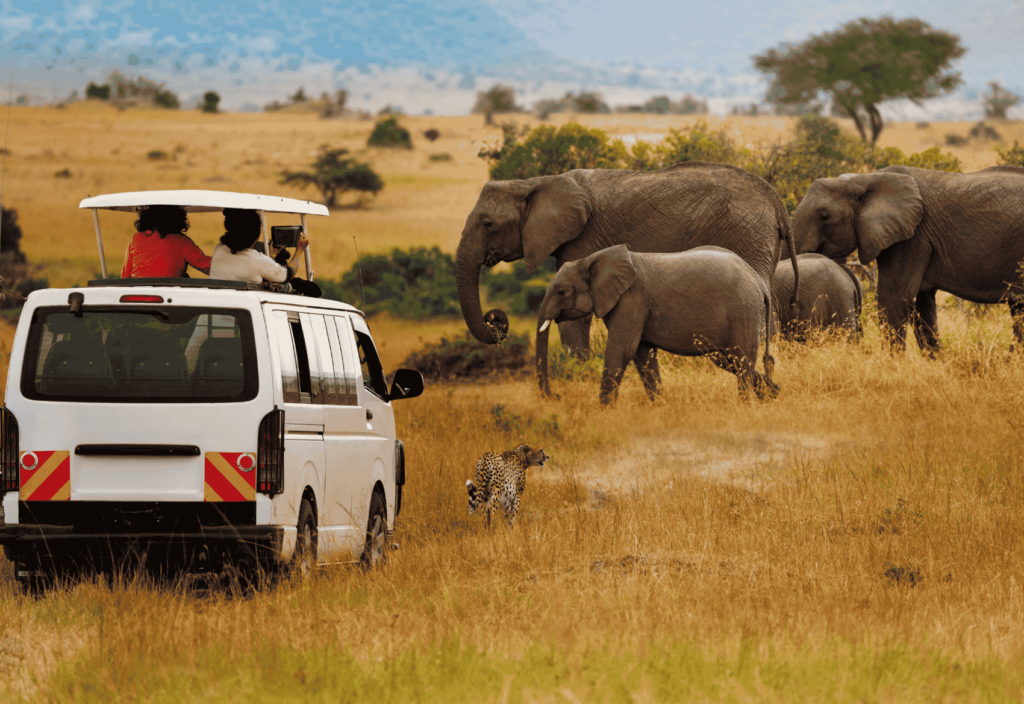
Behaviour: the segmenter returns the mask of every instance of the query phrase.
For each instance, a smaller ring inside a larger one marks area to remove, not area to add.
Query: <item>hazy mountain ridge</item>
[[[305,87],[307,96],[342,88],[349,90],[351,107],[375,111],[389,104],[409,112],[464,113],[470,110],[477,92],[501,81],[518,89],[519,103],[530,107],[537,100],[585,90],[601,92],[610,106],[641,103],[653,95],[690,93],[706,99],[714,113],[762,101],[767,82],[754,70],[741,73],[618,65],[586,65],[560,57],[545,49],[481,0],[403,0],[385,3],[361,0],[330,4],[311,0],[213,3],[189,0],[167,4],[137,0],[113,0],[101,8],[52,0],[11,0],[0,9],[0,46],[15,62],[17,93],[29,95],[35,101],[57,100],[82,89],[89,80],[102,81],[112,69],[162,82],[179,94],[188,108],[205,89],[220,92],[225,109],[255,108]],[[922,109],[908,103],[887,103],[882,110],[888,119],[972,119],[982,111],[978,88],[969,88],[946,100],[927,102]]]

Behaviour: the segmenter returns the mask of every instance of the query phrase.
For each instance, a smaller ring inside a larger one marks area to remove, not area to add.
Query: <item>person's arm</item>
[[[294,270],[296,267],[296,263],[299,257],[308,246],[309,242],[305,237],[302,237],[298,243],[295,253],[287,265]]]
[[[283,283],[288,280],[289,274],[288,269],[264,254],[257,252],[254,262],[259,273],[265,281],[270,281],[278,283]]]
[[[181,253],[186,262],[190,265],[203,273],[208,275],[212,258],[204,253],[191,239],[186,236],[182,236],[182,240],[180,244]]]

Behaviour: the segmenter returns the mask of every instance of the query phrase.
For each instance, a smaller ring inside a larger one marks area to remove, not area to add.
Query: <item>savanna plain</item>
[[[869,294],[862,343],[823,337],[806,346],[776,342],[778,399],[767,404],[740,400],[734,379],[703,361],[662,356],[664,394],[651,404],[631,370],[616,405],[603,409],[596,400],[600,362],[563,363],[551,400],[541,397],[530,375],[429,387],[421,398],[395,405],[399,435],[406,443],[409,474],[395,538],[400,547],[379,571],[339,565],[250,594],[131,577],[61,586],[40,599],[18,593],[10,563],[0,560],[0,694],[10,701],[489,701],[493,702],[870,701],[1015,701],[1024,699],[1024,358],[1010,352],[1011,324],[1006,307],[979,308],[944,300],[939,320],[944,350],[936,359],[884,349]],[[118,110],[76,103],[66,108],[14,108],[10,124],[3,204],[18,210],[27,260],[55,286],[83,283],[98,271],[90,213],[76,207],[86,195],[146,189],[202,188],[301,196],[278,184],[278,171],[307,165],[320,144],[348,147],[373,163],[387,185],[372,203],[310,221],[317,274],[336,279],[361,254],[428,244],[452,252],[488,171],[476,152],[501,134],[478,117],[403,117],[416,146],[411,150],[364,150],[373,123],[279,113],[244,115]],[[512,531],[467,514],[464,483],[480,454],[529,441],[541,444],[553,459],[529,475],[519,522]],[[388,372],[422,344],[464,330],[462,320],[401,321],[378,316],[370,321]],[[647,139],[696,118],[609,115],[573,118],[616,135]],[[787,137],[794,123],[784,118],[702,118],[752,146]],[[884,130],[880,144],[917,152],[970,125],[897,123]],[[102,214],[109,268],[116,270],[132,230],[130,214]],[[991,143],[949,148],[972,171],[996,163]],[[208,252],[221,232],[219,217],[196,215],[190,235]],[[1024,139],[1024,124],[999,125],[1004,139]],[[14,328],[4,325],[0,341],[5,368]],[[442,134],[433,144],[419,136],[432,126]],[[531,332],[536,321],[517,319],[514,328]]]

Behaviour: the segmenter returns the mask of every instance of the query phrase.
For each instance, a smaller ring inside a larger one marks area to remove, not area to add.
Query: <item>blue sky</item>
[[[76,0],[3,0],[0,4],[0,72],[15,67],[17,92],[62,95],[90,80],[102,80],[113,68],[165,82],[185,97],[217,85],[229,104],[302,82],[312,94],[350,84],[355,71],[415,66],[424,82],[436,81],[441,88],[479,89],[472,77],[509,75],[542,91],[544,81],[562,81],[556,86],[623,81],[630,73],[622,67],[644,67],[665,72],[690,72],[689,85],[708,94],[730,90],[720,82],[698,80],[703,75],[748,77],[748,85],[755,85],[750,56],[783,42],[797,42],[861,16],[919,17],[934,26],[960,35],[969,52],[956,66],[975,90],[994,79],[1019,92],[1024,91],[1024,0],[936,0],[789,0],[773,3],[757,0],[667,2],[660,0],[522,0],[512,3],[495,0],[322,0],[108,0],[102,3]],[[457,82],[431,73],[442,69]],[[398,81],[391,92],[403,90]]]

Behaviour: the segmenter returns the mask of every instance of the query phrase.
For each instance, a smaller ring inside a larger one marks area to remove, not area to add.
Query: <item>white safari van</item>
[[[364,559],[371,563],[382,560],[401,507],[405,452],[396,434],[391,402],[420,395],[424,384],[418,372],[399,369],[389,390],[365,317],[350,305],[270,290],[264,285],[205,279],[102,279],[81,288],[32,292],[21,316],[11,354],[4,409],[0,410],[0,458],[5,522],[4,547],[20,581],[32,588],[87,570],[108,572],[140,559],[162,571],[220,571],[229,565],[310,568],[317,563]],[[166,191],[107,195],[83,200],[80,207],[92,209],[102,256],[98,209],[134,211],[148,205],[180,205],[191,213],[219,212],[226,207],[299,214],[303,233],[306,215],[327,215],[323,206],[293,199],[208,191]],[[308,249],[305,272],[313,278]]]

